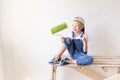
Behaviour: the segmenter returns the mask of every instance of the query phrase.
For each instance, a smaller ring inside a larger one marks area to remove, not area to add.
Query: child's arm
[[[87,52],[88,46],[87,42],[88,44],[88,40],[87,39],[84,35],[82,39],[83,43],[83,51],[86,52]]]

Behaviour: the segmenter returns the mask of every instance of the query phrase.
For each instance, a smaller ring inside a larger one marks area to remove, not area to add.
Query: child
[[[60,51],[57,56],[52,59],[52,60],[48,63],[53,64],[59,63],[60,65],[64,65],[72,63],[71,64],[83,65],[87,65],[92,63],[93,62],[93,58],[92,57],[87,55],[88,44],[88,40],[86,35],[84,31],[84,27],[85,23],[83,18],[79,16],[78,17],[74,17],[72,24],[72,37],[70,37],[72,38],[68,37],[64,38],[66,37],[61,37],[61,39],[60,39],[63,44]],[[62,59],[61,57],[64,52],[66,49],[67,49],[72,59],[73,60],[67,59],[69,58]]]

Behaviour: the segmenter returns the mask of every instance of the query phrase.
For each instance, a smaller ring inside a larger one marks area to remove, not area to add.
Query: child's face
[[[80,33],[83,28],[83,24],[78,21],[73,21],[72,26],[72,31],[76,33]]]

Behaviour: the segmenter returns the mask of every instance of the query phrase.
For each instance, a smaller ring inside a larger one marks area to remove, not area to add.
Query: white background
[[[73,17],[76,16],[82,16],[85,20],[86,33],[88,34],[89,38],[89,55],[114,56],[119,56],[120,44],[119,45],[120,37],[120,27],[120,8],[119,10],[120,4],[120,0],[1,0],[0,5],[0,27],[1,31],[0,42],[1,47],[0,58],[0,80],[50,80],[51,76],[51,67],[48,63],[51,58],[56,54],[58,53],[61,44],[59,40],[59,37],[55,36],[50,33],[50,28],[53,26],[62,22],[67,22],[67,23],[69,27],[64,31],[62,33],[66,34],[70,32],[71,28],[71,22]],[[59,67],[57,75],[57,80],[91,80],[91,79],[71,69]],[[102,74],[106,74],[106,76],[109,76],[113,74],[117,70],[113,69],[115,70],[109,71],[106,73],[101,70],[99,70]]]

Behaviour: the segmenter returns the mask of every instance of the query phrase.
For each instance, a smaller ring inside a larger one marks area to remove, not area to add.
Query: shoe
[[[50,61],[49,63],[52,64],[59,64],[59,63],[61,60],[61,58],[55,57],[51,60]]]
[[[63,58],[63,60],[62,58],[59,64],[62,66],[63,65],[65,65],[70,64],[66,61],[70,59],[67,58]]]

